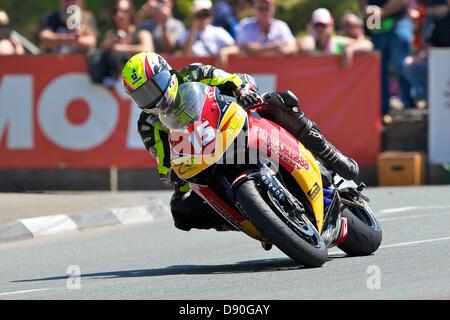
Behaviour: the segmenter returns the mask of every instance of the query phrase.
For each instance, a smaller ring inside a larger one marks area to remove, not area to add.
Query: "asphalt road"
[[[373,255],[366,257],[350,258],[336,248],[331,251],[330,260],[323,267],[315,269],[304,269],[297,266],[275,247],[269,253],[262,250],[259,243],[238,232],[193,231],[184,232],[174,229],[170,216],[151,223],[127,227],[104,228],[0,245],[0,299],[450,299],[450,187],[422,187],[417,188],[384,188],[370,189],[365,193],[372,198],[372,206],[382,225],[384,238],[381,248]],[[170,194],[157,192],[156,196],[168,200]],[[79,270],[82,278],[68,278],[69,274],[75,274]]]

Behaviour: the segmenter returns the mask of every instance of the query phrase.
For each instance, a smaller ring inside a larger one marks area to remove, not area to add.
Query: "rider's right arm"
[[[168,174],[170,170],[170,149],[168,137],[168,129],[163,127],[156,114],[149,114],[142,112],[138,121],[138,131],[145,146],[148,151],[157,161],[157,170],[160,175],[164,176]]]
[[[168,135],[169,130],[164,127],[159,120],[158,116],[155,114],[149,114],[142,112],[138,121],[138,131],[145,146],[148,151],[157,161],[157,170],[161,179],[165,184],[176,188],[181,192],[188,192],[190,188],[188,183],[178,180],[174,183],[176,176],[170,174],[170,148]]]

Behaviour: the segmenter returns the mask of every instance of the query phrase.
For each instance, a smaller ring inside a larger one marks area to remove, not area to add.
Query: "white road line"
[[[428,214],[412,215],[397,217],[388,218],[384,218],[376,219],[380,222],[384,222],[400,220],[405,220],[419,218],[428,217],[437,215],[439,214],[434,213],[432,214]]]
[[[50,290],[50,288],[41,288],[43,289],[38,289],[24,290],[9,292],[0,293],[0,296],[4,296],[17,294],[28,293],[44,291]]]
[[[450,205],[445,205],[441,206],[414,206],[406,207],[392,208],[380,210],[379,213],[394,213],[410,211],[417,210],[437,209],[450,209]]]
[[[442,237],[444,238],[439,238],[422,240],[416,241],[399,243],[387,245],[380,246],[380,249],[385,248],[389,248],[396,247],[413,245],[418,244],[433,242],[450,240],[450,237]]]

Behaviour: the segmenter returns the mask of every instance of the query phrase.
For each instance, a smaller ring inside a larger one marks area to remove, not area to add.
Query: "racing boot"
[[[353,180],[359,175],[359,168],[356,161],[344,155],[324,137],[315,123],[304,117],[309,123],[307,127],[304,128],[297,137],[304,145],[309,150],[322,161],[325,167],[337,173],[342,177],[348,180]]]
[[[300,109],[298,98],[290,91],[275,93],[267,93],[263,95],[265,102],[270,106],[275,108],[273,115],[275,121],[301,141],[307,149],[311,151],[314,155],[320,159],[326,168],[337,173],[342,177],[348,180],[356,178],[359,173],[359,168],[356,161],[342,154],[339,150],[326,140],[315,123],[306,117]]]

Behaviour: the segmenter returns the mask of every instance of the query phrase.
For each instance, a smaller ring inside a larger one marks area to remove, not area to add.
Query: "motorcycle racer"
[[[201,198],[189,189],[189,185],[179,179],[170,167],[170,156],[169,131],[161,122],[158,116],[158,110],[163,110],[180,103],[180,96],[178,92],[178,86],[183,83],[190,82],[198,82],[217,87],[221,94],[237,98],[238,104],[247,109],[265,102],[270,110],[272,120],[281,126],[302,142],[304,146],[320,159],[328,169],[336,172],[344,178],[351,180],[358,176],[359,170],[356,161],[344,155],[326,140],[316,124],[305,116],[301,110],[296,96],[291,92],[274,92],[261,95],[258,91],[256,82],[249,74],[231,74],[212,66],[195,63],[191,64],[179,71],[174,70],[162,56],[152,52],[142,52],[130,58],[124,67],[122,73],[123,84],[126,92],[142,111],[138,123],[138,130],[146,148],[157,160],[157,169],[162,181],[173,187],[175,191],[170,204],[175,226],[179,229],[188,231],[192,228],[205,229],[214,228],[219,231],[234,230],[234,228]]]

